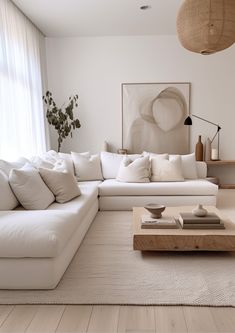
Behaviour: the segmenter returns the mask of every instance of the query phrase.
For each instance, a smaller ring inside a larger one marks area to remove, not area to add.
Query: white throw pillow
[[[0,171],[0,210],[11,210],[17,207],[19,203],[14,194],[9,184],[8,179],[8,178],[4,172]]]
[[[4,160],[0,160],[0,170],[4,172],[8,177],[10,173],[10,172],[13,168],[15,169],[19,169],[25,165],[27,163],[24,161],[28,161],[29,160],[25,159],[20,158],[18,161],[10,162]]]
[[[180,156],[174,156],[176,157],[171,157],[171,160],[163,159],[157,157],[153,157],[151,160],[151,168],[152,172],[151,181],[155,182],[160,181],[158,182],[165,181],[184,181],[184,178],[182,172],[181,160]]]
[[[62,203],[69,201],[78,196],[81,194],[80,190],[78,186],[75,178],[71,173],[67,172],[62,172],[48,169],[40,168],[39,171],[42,178],[48,187],[52,192],[55,196],[57,202]]]
[[[38,171],[34,168],[27,165],[20,169],[12,169],[10,173],[9,178],[10,185],[14,193],[18,200],[25,209],[32,210],[39,210],[46,209],[55,199],[53,194],[46,185],[42,179]]]
[[[99,155],[95,155],[87,156],[84,155],[79,153],[71,152],[71,154],[73,161],[75,169],[75,174],[77,178],[77,180],[81,181],[90,180],[101,180],[103,179],[101,169],[100,159]]]
[[[196,153],[191,153],[193,154],[179,155],[170,155],[170,157],[179,156],[181,156],[182,165],[182,169],[183,175],[185,179],[196,179],[198,178],[196,161],[195,154]]]
[[[119,168],[124,156],[126,156],[130,158],[132,160],[134,160],[142,156],[139,154],[128,155],[124,155],[102,151],[100,155],[102,172],[103,174],[103,178],[106,179],[115,179],[117,176]]]
[[[70,153],[60,153],[58,154],[60,162],[61,160],[64,161],[66,170],[70,173],[74,175],[75,175],[74,165],[73,162],[72,157]]]
[[[42,157],[37,156],[33,156],[30,160],[31,165],[36,168],[37,168],[37,169],[41,167],[42,168],[54,169],[53,168],[54,166],[55,165],[47,160],[40,158]]]
[[[52,170],[60,171],[63,172],[67,172],[74,176],[74,168],[73,163],[71,166],[71,163],[67,160],[64,159],[60,159],[56,161]]]
[[[53,164],[59,159],[59,156],[57,152],[53,150],[50,150],[48,151],[42,155],[42,158],[47,161]]]
[[[144,157],[136,158],[138,159],[132,160],[127,156],[123,158],[123,159],[120,166],[117,177],[116,179],[121,182],[129,182],[136,183],[149,182],[150,168],[150,161],[148,156]]]

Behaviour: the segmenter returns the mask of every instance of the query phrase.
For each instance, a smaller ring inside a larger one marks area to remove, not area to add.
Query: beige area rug
[[[147,253],[132,250],[131,220],[132,216],[131,212],[99,212],[77,253],[58,286],[55,290],[47,291],[0,291],[0,304],[32,304],[36,303],[49,304],[122,304],[147,305],[199,305],[222,306],[235,306],[235,254],[231,253],[159,253],[155,252]]]

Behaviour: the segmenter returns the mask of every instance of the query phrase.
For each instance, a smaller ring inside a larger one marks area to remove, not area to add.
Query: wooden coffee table
[[[175,229],[141,229],[141,215],[145,214],[145,215],[150,213],[142,207],[133,207],[133,246],[134,250],[149,251],[193,251],[197,250],[206,251],[235,251],[235,223],[230,220],[226,217],[216,208],[212,206],[209,206],[205,208],[211,212],[215,212],[223,220],[226,229],[222,230],[197,230]],[[163,214],[173,216],[177,218],[180,212],[191,212],[194,207],[188,206],[183,206],[181,207],[167,207]]]

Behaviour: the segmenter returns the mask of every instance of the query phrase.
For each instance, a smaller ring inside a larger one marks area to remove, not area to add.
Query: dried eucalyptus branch
[[[78,95],[73,96],[69,97],[69,101],[68,105],[64,107],[64,105],[60,108],[57,107],[55,102],[50,91],[47,91],[44,97],[43,95],[43,100],[47,108],[46,115],[49,124],[55,127],[58,134],[58,152],[60,152],[62,142],[70,133],[71,139],[73,130],[81,127],[79,119],[74,119],[73,109],[78,106]]]

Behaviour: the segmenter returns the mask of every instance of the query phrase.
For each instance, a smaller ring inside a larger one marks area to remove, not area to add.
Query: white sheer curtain
[[[12,160],[20,156],[27,157],[40,154],[46,150],[46,135],[45,120],[42,101],[42,83],[40,59],[40,43],[43,36],[40,32],[18,9],[10,0],[0,0],[0,158]]]

